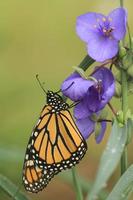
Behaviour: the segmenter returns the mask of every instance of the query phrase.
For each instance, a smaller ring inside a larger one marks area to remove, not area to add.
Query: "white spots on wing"
[[[23,183],[28,184],[28,181],[26,180],[23,181],[25,182]]]
[[[38,132],[35,132],[34,135],[36,138],[38,134]]]
[[[26,154],[25,159],[28,160],[29,156],[30,155]]]

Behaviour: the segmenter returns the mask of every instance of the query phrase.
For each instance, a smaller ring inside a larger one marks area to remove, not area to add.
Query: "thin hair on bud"
[[[44,92],[46,95],[47,93],[39,79],[39,75],[37,73],[36,78],[40,86]],[[43,84],[44,84],[44,83],[43,82]]]

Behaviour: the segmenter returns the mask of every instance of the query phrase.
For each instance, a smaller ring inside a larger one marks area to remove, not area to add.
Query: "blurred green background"
[[[45,96],[36,82],[35,75],[39,74],[41,80],[45,82],[45,88],[47,89],[58,90],[62,81],[73,71],[72,67],[78,64],[86,54],[85,44],[81,41],[80,41],[75,32],[75,22],[78,15],[91,11],[102,12],[106,14],[120,5],[118,0],[61,0],[37,0],[39,1],[31,0],[6,0],[4,1],[0,1],[0,122],[0,173],[1,173],[9,178],[18,185],[21,185],[22,168],[25,151],[29,136],[39,116],[39,114],[45,102]],[[79,165],[78,167],[80,174],[91,180],[94,180],[98,166],[99,159],[107,139],[108,135],[100,145],[96,145],[93,136],[88,140],[88,153],[83,161]],[[44,191],[36,195],[27,194],[33,199],[47,199],[52,200],[53,198],[66,200],[75,198],[75,195],[71,187],[57,177],[55,177]],[[125,5],[129,12],[129,23],[131,30],[133,30],[132,11],[132,2],[128,0],[125,1]],[[119,172],[118,168],[118,172],[111,177],[108,188],[110,189],[117,179]],[[131,144],[129,148],[130,153],[129,158],[130,162],[133,162]],[[2,198],[9,199],[6,195]],[[107,134],[109,133],[109,128]]]

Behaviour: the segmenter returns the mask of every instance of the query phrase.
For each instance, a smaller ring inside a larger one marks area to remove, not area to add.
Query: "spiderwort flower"
[[[110,100],[114,94],[115,90],[115,83],[114,78],[112,72],[108,69],[104,67],[97,67],[92,76],[93,79],[89,80],[83,78],[76,72],[75,72],[66,79],[63,83],[61,87],[63,94],[68,97],[72,100],[74,101],[78,101],[78,104],[75,106],[74,111],[74,117],[75,115],[77,125],[85,138],[89,137],[90,134],[94,131],[95,123],[96,122],[91,119],[91,115],[94,113],[97,113],[105,107],[105,106]],[[103,137],[106,125],[105,123],[101,122],[101,133],[100,133],[98,138],[98,142],[101,141],[102,136]],[[71,85],[71,87],[68,86]]]
[[[107,123],[104,120],[100,122],[95,122],[92,118],[91,120],[91,115],[87,117],[82,119],[76,119],[76,124],[78,127],[80,131],[84,138],[85,139],[86,139],[95,131],[95,127],[96,123],[99,123],[101,127],[99,131],[98,136],[95,138],[97,143],[100,143],[102,140],[104,136],[106,128]]]
[[[123,39],[125,35],[126,31],[126,26],[127,16],[126,12],[124,8],[118,8],[114,10],[107,16],[104,16],[103,14],[92,12],[87,13],[77,17],[76,30],[77,34],[81,39],[82,40],[87,43],[87,50],[89,55],[95,60],[101,62],[105,61],[105,60],[113,58],[118,52],[118,45],[119,41]]]

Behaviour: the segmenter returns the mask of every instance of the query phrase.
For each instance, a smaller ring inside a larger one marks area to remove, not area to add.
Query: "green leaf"
[[[85,57],[78,66],[80,68],[84,70],[85,72],[88,68],[88,67],[92,65],[95,61],[96,60],[94,60],[90,57],[88,56],[90,55],[86,55]]]
[[[110,177],[116,168],[118,164],[125,146],[127,138],[127,125],[123,126],[124,127],[119,127],[117,120],[115,120],[112,128],[112,132],[111,133],[106,147],[101,158],[99,169],[97,175],[96,180],[91,191],[92,192],[88,192],[88,200],[92,200],[97,199],[97,197],[99,194],[101,190],[101,189],[105,187],[107,183],[107,181]]]
[[[75,186],[76,198],[78,200],[83,200],[83,196],[81,186],[79,180],[79,178],[76,171],[76,167],[73,167],[71,171],[72,171],[73,180],[74,188]]]
[[[3,191],[7,193],[8,196],[12,197],[12,199],[19,200],[28,200],[28,199],[25,195],[25,194],[20,191],[19,190],[17,186],[12,183],[9,179],[4,176],[0,174],[0,187]]]
[[[78,176],[78,180],[80,185],[83,192],[86,193],[89,191],[91,191],[93,184],[93,182],[89,181],[81,176]],[[71,186],[73,186],[73,179],[71,171],[68,170],[68,171],[61,172],[58,176],[63,182],[65,182]],[[105,200],[108,195],[108,193],[105,189],[101,191],[99,195],[99,199],[101,200]]]
[[[116,184],[114,188],[107,198],[106,200],[128,200],[130,196],[133,191],[133,165],[131,165],[121,177],[119,180]]]
[[[127,144],[128,144],[132,141],[133,135],[133,121],[130,117],[127,122],[127,136],[128,136],[127,140]]]

